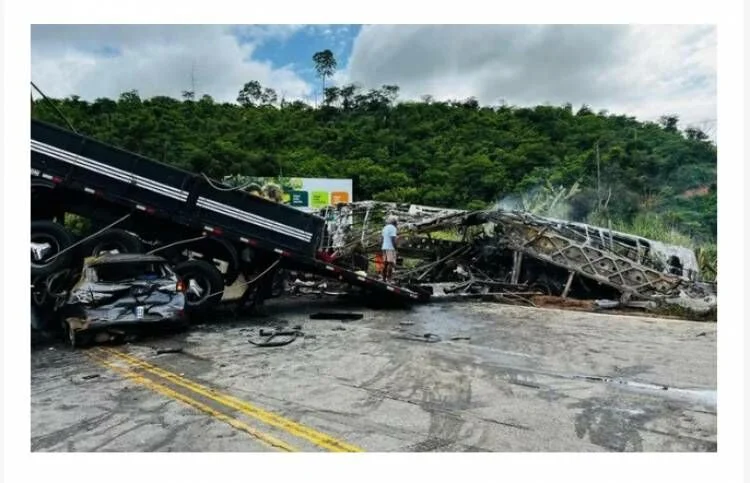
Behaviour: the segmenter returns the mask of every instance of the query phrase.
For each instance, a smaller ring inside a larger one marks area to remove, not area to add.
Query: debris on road
[[[156,349],[156,353],[157,355],[174,353],[182,353],[183,351],[183,347],[166,347],[164,348],[158,348]]]
[[[265,338],[261,340],[256,340],[248,339],[248,342],[259,347],[278,347],[287,345],[296,340],[298,336],[304,336],[303,332],[299,330],[277,329],[267,330],[262,328],[259,332],[260,337]]]
[[[419,342],[434,343],[442,341],[442,339],[439,335],[432,333],[426,333],[421,335],[409,332],[404,333],[406,334],[398,334],[393,337],[397,339],[416,341]]]
[[[609,300],[604,299],[602,300],[596,300],[594,303],[595,307],[599,309],[611,309],[618,308],[620,305],[619,301]]]
[[[350,320],[359,320],[363,318],[363,313],[354,313],[332,312],[319,312],[310,315],[310,319],[317,320],[337,320],[341,321]]]

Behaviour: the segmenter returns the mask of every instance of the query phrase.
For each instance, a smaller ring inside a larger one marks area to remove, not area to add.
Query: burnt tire
[[[32,243],[46,244],[50,245],[50,250],[39,258],[32,250],[31,261],[31,276],[32,280],[38,277],[46,276],[63,269],[67,267],[72,258],[72,253],[69,251],[58,256],[46,263],[43,261],[56,254],[61,252],[73,244],[73,238],[69,231],[63,226],[55,222],[44,220],[31,221],[31,237],[30,239]]]
[[[65,321],[64,326],[65,334],[68,345],[73,349],[84,348],[90,346],[93,340],[93,336],[85,331],[79,331],[74,329]]]
[[[120,253],[141,253],[143,250],[143,244],[136,236],[122,229],[109,229],[89,240],[84,244],[82,252],[83,257],[94,256],[111,251],[115,250]]]
[[[180,277],[186,285],[185,302],[185,308],[188,313],[203,313],[216,307],[222,299],[224,287],[224,278],[221,272],[212,264],[203,260],[190,260],[178,264],[173,269]],[[197,294],[196,289],[200,291]]]

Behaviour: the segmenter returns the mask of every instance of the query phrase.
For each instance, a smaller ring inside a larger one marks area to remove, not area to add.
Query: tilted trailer
[[[326,260],[320,256],[320,245],[325,229],[325,219],[224,185],[203,176],[171,166],[44,122],[31,120],[31,264],[32,286],[41,285],[53,275],[78,263],[85,257],[113,249],[121,253],[154,250],[171,262],[180,276],[199,287],[201,295],[189,298],[188,311],[206,311],[215,307],[221,299],[225,287],[233,284],[241,273],[247,277],[268,267],[270,260],[282,269],[310,273],[345,282],[377,297],[384,302],[417,302],[429,299],[427,292],[388,283]],[[66,214],[75,214],[90,221],[96,232],[78,243],[64,223]],[[246,285],[246,290],[254,290],[253,283]]]

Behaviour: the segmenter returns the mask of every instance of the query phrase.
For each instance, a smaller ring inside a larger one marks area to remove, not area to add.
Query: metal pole
[[[601,203],[600,180],[600,162],[599,147],[599,143],[597,140],[596,147],[596,152],[597,174],[597,192],[598,208],[601,208]]]
[[[575,273],[576,272],[570,271],[569,274],[564,290],[562,294],[562,298],[567,298]]]
[[[522,260],[523,255],[522,252],[514,251],[513,254],[513,267],[511,277],[511,283],[515,285],[518,284],[519,279]]]

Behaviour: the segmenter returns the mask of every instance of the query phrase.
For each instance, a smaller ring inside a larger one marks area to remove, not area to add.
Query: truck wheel
[[[51,257],[73,244],[73,239],[70,233],[61,225],[51,221],[41,220],[31,221],[31,275],[32,279],[50,274],[65,268],[70,261],[72,256],[70,251],[65,253],[50,260]]]
[[[143,248],[142,242],[135,236],[122,229],[110,229],[87,241],[84,246],[84,257],[93,256],[97,256],[103,253],[114,251],[121,253],[141,253]]]
[[[193,313],[202,312],[215,308],[222,299],[224,286],[224,280],[222,274],[214,265],[203,260],[190,260],[181,263],[175,266],[174,270],[180,277],[186,285],[186,291],[185,296],[186,310]]]
[[[210,237],[204,240],[204,245],[205,253],[211,254],[212,257],[224,261],[228,264],[225,273],[222,275],[224,279],[224,284],[228,286],[232,285],[237,279],[240,273],[240,265],[239,256],[235,247],[225,239],[221,238]]]
[[[203,254],[203,260],[211,262],[213,258],[227,262],[227,267],[225,273],[223,274],[225,286],[231,286],[237,279],[240,273],[240,259],[236,249],[233,245],[223,238],[210,237],[187,245],[179,246],[180,250],[187,248]]]

